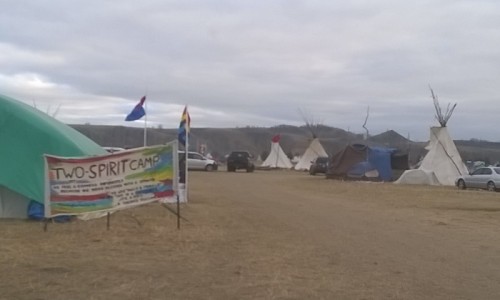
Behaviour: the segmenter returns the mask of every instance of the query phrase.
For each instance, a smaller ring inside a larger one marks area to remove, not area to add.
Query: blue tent
[[[327,174],[327,178],[362,179],[367,179],[385,181],[389,181],[393,180],[392,175],[392,170],[393,168],[391,163],[393,154],[398,150],[392,148],[378,147],[374,147],[361,144],[352,144],[335,154],[330,161],[329,168]]]
[[[393,180],[392,175],[391,156],[397,150],[393,148],[373,147],[368,147],[368,156],[367,160],[376,168],[379,174],[380,179],[384,181],[389,181]]]

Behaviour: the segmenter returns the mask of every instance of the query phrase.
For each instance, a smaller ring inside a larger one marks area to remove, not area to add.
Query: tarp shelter
[[[25,218],[27,214],[27,207],[30,200],[44,203],[44,154],[72,157],[80,157],[105,154],[107,153],[103,148],[85,136],[69,126],[30,106],[12,98],[0,95],[0,139],[2,143],[0,150],[0,218]]]
[[[294,167],[295,170],[309,170],[313,160],[314,160],[318,157],[328,157],[328,155],[321,144],[318,138],[314,138],[311,142],[309,146],[304,153],[300,159]]]
[[[327,178],[358,179],[368,180],[389,181],[393,180],[392,173],[392,169],[401,167],[399,163],[401,159],[401,155],[395,155],[397,150],[393,148],[375,147],[371,147],[361,144],[354,144],[346,146],[343,150],[336,153],[330,160],[327,172]],[[395,159],[398,163],[397,166],[391,162]]]
[[[423,172],[415,172],[415,170],[409,170],[403,173],[399,179],[394,183],[417,184],[427,184],[424,182],[430,182],[430,184],[453,185],[456,178],[462,175],[468,174],[468,170],[466,166],[463,162],[459,153],[446,127],[431,127],[430,132],[430,141],[426,148],[428,151],[421,163],[418,169]],[[429,178],[423,179],[426,174]]]

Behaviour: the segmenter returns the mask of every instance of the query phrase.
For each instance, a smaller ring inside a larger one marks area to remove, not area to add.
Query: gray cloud
[[[360,132],[368,105],[371,112],[368,124],[371,134],[391,129],[419,140],[428,139],[428,127],[437,124],[428,87],[429,83],[438,94],[443,106],[450,102],[460,103],[449,125],[454,138],[500,140],[495,126],[500,104],[496,90],[500,82],[500,4],[495,1],[421,1],[414,3],[403,1],[246,1],[125,1],[117,3],[92,1],[33,1],[29,4],[7,0],[0,14],[0,39],[0,92],[45,109],[61,106],[57,117],[64,122],[142,126],[142,122],[123,122],[124,117],[144,94],[148,95],[148,124],[176,127],[184,105],[189,104],[194,127],[270,126],[284,124],[302,125],[303,121],[297,109],[302,109],[323,124]]]

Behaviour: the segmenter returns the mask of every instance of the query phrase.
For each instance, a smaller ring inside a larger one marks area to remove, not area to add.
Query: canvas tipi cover
[[[280,137],[281,136],[277,135],[272,138],[271,146],[271,150],[268,156],[261,166],[264,167],[275,168],[292,169],[292,164],[290,160],[284,152],[279,143]]]
[[[295,170],[309,170],[312,161],[316,159],[318,157],[328,157],[327,153],[326,152],[320,142],[318,138],[314,138],[298,162],[294,167]]]
[[[413,169],[411,170],[407,170],[400,177],[395,183],[402,184],[409,184],[430,185],[438,185],[440,184],[434,172],[430,171],[426,171],[419,169]]]
[[[448,132],[447,127],[431,127],[430,132],[430,140],[428,146],[425,148],[429,151],[424,158],[418,170],[422,170],[427,174],[433,174],[437,180],[441,185],[454,185],[455,179],[462,175],[468,174],[468,170],[463,162],[459,153],[455,145]],[[408,170],[402,174],[396,183],[409,183],[420,184],[422,180],[412,180],[412,170]],[[434,182],[436,181],[430,178],[429,182]]]
[[[32,200],[43,203],[44,199],[44,154],[72,157],[78,157],[105,154],[105,150],[97,144],[79,132],[44,113],[28,105],[8,97],[0,95],[0,139],[2,143],[0,149],[0,217],[26,217],[26,209],[29,201]]]

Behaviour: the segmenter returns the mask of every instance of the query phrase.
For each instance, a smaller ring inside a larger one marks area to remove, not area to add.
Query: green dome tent
[[[22,218],[27,216],[27,207],[30,200],[44,203],[44,154],[48,154],[60,156],[80,157],[104,154],[107,153],[103,148],[79,132],[36,109],[12,98],[0,95],[0,218]]]

